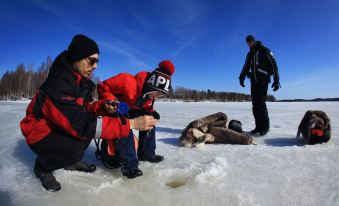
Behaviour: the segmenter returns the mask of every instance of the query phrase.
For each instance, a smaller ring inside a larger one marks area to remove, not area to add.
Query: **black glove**
[[[281,86],[279,80],[275,80],[272,85],[273,91],[277,91]]]
[[[154,111],[153,110],[152,115],[154,118],[155,119],[160,120],[160,114],[158,112]]]
[[[243,87],[245,87],[244,80],[243,78],[239,78],[240,85]]]

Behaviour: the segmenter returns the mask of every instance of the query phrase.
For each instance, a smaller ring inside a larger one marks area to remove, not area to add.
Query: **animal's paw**
[[[257,144],[252,137],[251,139],[250,137],[248,144],[249,145],[257,145]]]
[[[197,147],[201,147],[205,145],[206,139],[207,141],[206,135],[204,135],[196,139],[196,141],[193,146]]]
[[[198,145],[200,143],[204,143],[207,139],[205,134],[204,136],[198,138],[197,141]]]
[[[204,147],[205,145],[205,143],[203,141],[202,143],[196,144],[195,143],[195,147],[200,148]]]

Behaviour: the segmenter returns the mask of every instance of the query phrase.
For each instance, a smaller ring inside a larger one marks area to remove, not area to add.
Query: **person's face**
[[[254,46],[255,42],[254,41],[250,41],[248,42],[247,43],[248,47],[251,48]]]
[[[156,91],[154,92],[152,92],[148,94],[148,98],[151,99],[156,99],[164,95],[160,92]]]
[[[74,67],[77,72],[83,77],[86,78],[90,78],[93,72],[96,68],[98,63],[99,57],[98,53],[97,53],[74,63]]]

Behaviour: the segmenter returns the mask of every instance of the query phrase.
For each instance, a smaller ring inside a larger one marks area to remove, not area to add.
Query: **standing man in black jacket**
[[[274,56],[272,52],[259,41],[255,40],[254,36],[249,35],[245,38],[250,50],[247,55],[246,60],[239,78],[241,87],[245,87],[244,82],[246,77],[250,78],[251,82],[251,94],[253,109],[252,107],[256,125],[255,129],[251,131],[251,134],[255,134],[259,133],[261,136],[266,135],[269,131],[269,119],[267,107],[265,102],[267,95],[268,85],[270,82],[270,78],[273,74],[274,81],[272,85],[273,91],[277,91],[280,87],[278,69],[276,61]]]

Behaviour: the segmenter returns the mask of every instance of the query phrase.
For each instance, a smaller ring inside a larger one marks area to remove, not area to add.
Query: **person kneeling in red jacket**
[[[75,35],[68,48],[57,56],[51,67],[47,78],[41,86],[27,108],[26,115],[20,123],[21,130],[31,150],[38,156],[35,162],[34,169],[34,173],[40,180],[43,186],[46,190],[54,192],[61,189],[60,184],[53,175],[53,171],[63,168],[69,170],[76,170],[86,172],[94,172],[96,167],[81,161],[84,154],[91,141],[95,136],[96,132],[100,131],[99,137],[109,140],[127,137],[131,129],[143,130],[147,130],[153,127],[156,121],[152,118],[121,119],[108,116],[116,111],[107,104],[107,100],[94,101],[92,94],[95,89],[95,85],[90,79],[92,72],[96,69],[99,58],[99,48],[95,41],[84,35]],[[102,124],[97,124],[97,116],[104,116],[101,120]]]
[[[144,116],[153,116],[155,119],[160,120],[160,114],[153,109],[154,101],[159,97],[168,93],[171,82],[171,77],[175,70],[175,68],[172,62],[168,60],[164,60],[159,63],[157,68],[152,73],[144,71],[139,73],[134,76],[127,73],[122,73],[112,77],[98,84],[97,88],[99,96],[99,99],[106,99],[114,101],[118,101],[127,103],[130,109],[129,114],[129,118],[134,118]],[[155,127],[147,131],[140,131],[139,134],[138,150],[137,154],[135,153],[134,138],[132,131],[131,132],[129,143],[132,145],[123,149],[118,141],[116,148],[122,159],[122,170],[123,172],[130,169],[129,167],[137,167],[138,161],[148,161],[154,163],[162,162],[165,157],[155,154],[156,145],[155,136]],[[119,139],[120,143],[123,139]],[[131,153],[133,155],[125,155]]]

